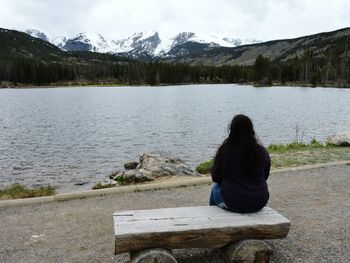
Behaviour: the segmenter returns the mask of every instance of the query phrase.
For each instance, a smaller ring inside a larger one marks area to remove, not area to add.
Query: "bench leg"
[[[220,251],[227,263],[265,263],[269,262],[270,257],[271,253],[271,247],[263,241],[257,240],[244,240],[231,244],[220,249]]]
[[[130,253],[130,263],[177,263],[177,262],[172,253],[171,250],[169,250],[161,248],[157,248],[153,249],[148,249]]]

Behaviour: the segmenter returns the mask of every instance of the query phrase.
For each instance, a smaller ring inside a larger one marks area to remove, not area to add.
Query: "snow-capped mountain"
[[[69,51],[90,51],[102,53],[106,53],[110,52],[110,47],[108,42],[102,35],[98,34],[96,35],[84,33],[80,33],[73,37],[68,39],[62,49]]]
[[[36,38],[39,38],[45,41],[50,42],[50,41],[46,34],[38,30],[34,29],[29,29],[24,32]]]
[[[242,39],[236,38],[238,39],[233,38],[229,38],[225,37],[222,39],[227,42],[232,44],[234,47],[244,45],[254,44],[261,43],[262,41],[250,38]]]
[[[159,45],[161,43],[161,39],[159,37],[158,32],[154,31],[148,31],[146,32],[136,33],[129,37],[125,39],[117,40],[112,40],[114,52],[116,53],[129,52],[135,49],[146,52],[150,54],[154,54],[156,49]]]
[[[48,41],[61,49],[63,49],[63,48],[65,45],[68,39],[66,37],[62,36],[57,36],[52,38]]]
[[[50,38],[44,33],[38,30],[34,29],[29,29],[25,31],[25,32],[33,37],[41,39],[50,43],[62,49],[63,49],[63,47],[66,43],[67,42],[67,38],[63,36],[57,36]]]
[[[138,59],[146,58],[144,59],[159,57],[159,58],[168,57],[181,56],[212,49],[220,47],[234,47],[247,44],[261,43],[261,41],[254,39],[239,39],[213,35],[203,36],[198,35],[192,32],[182,32],[170,38],[161,38],[157,31],[151,31],[136,33],[127,38],[121,39],[106,39],[100,34],[80,33],[70,38],[64,37],[48,37],[46,34],[34,29],[26,30],[26,33],[49,42],[66,51],[90,51],[102,53],[111,53]]]

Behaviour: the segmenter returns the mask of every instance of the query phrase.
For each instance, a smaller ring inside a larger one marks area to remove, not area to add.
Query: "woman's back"
[[[269,194],[266,181],[269,175],[271,162],[269,155],[265,148],[259,144],[255,136],[255,132],[251,120],[247,117],[243,115],[236,115],[231,124],[230,131],[230,135],[219,148],[214,160],[214,164],[212,170],[212,178],[214,182],[218,184],[220,197],[225,205],[222,207],[237,212],[254,212],[259,210],[266,205],[269,198]]]
[[[233,150],[228,159],[228,165],[225,174],[221,174],[221,172],[213,169],[212,176],[213,181],[220,184],[223,198],[228,208],[233,211],[242,212],[253,212],[259,210],[266,205],[269,198],[269,194],[266,181],[269,175],[270,169],[270,159],[268,154],[264,147],[258,145],[256,150],[257,152],[257,158],[262,161],[257,162],[256,171],[252,174],[242,163],[239,150]]]

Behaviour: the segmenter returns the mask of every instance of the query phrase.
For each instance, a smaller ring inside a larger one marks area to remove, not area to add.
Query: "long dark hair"
[[[257,145],[260,144],[258,140],[255,135],[253,124],[249,117],[239,114],[234,117],[231,122],[229,129],[229,135],[218,149],[216,155],[214,159],[213,168],[216,171],[222,175],[220,176],[225,176],[228,168],[229,157],[232,156],[233,152],[237,150],[237,155],[242,166],[250,175],[254,175],[257,169],[258,163],[259,161],[257,155]]]

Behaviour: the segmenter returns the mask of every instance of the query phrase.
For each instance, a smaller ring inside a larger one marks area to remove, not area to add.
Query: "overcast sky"
[[[184,31],[191,31],[200,34],[220,34],[234,38],[252,38],[267,40],[296,37],[321,32],[334,30],[350,26],[350,0],[344,0],[194,0],[0,0],[0,27],[23,30],[33,28],[43,31],[49,35],[61,35],[72,36],[80,32],[100,33],[108,38],[116,39],[126,37],[136,32],[152,30],[158,30],[160,36],[168,37]]]

